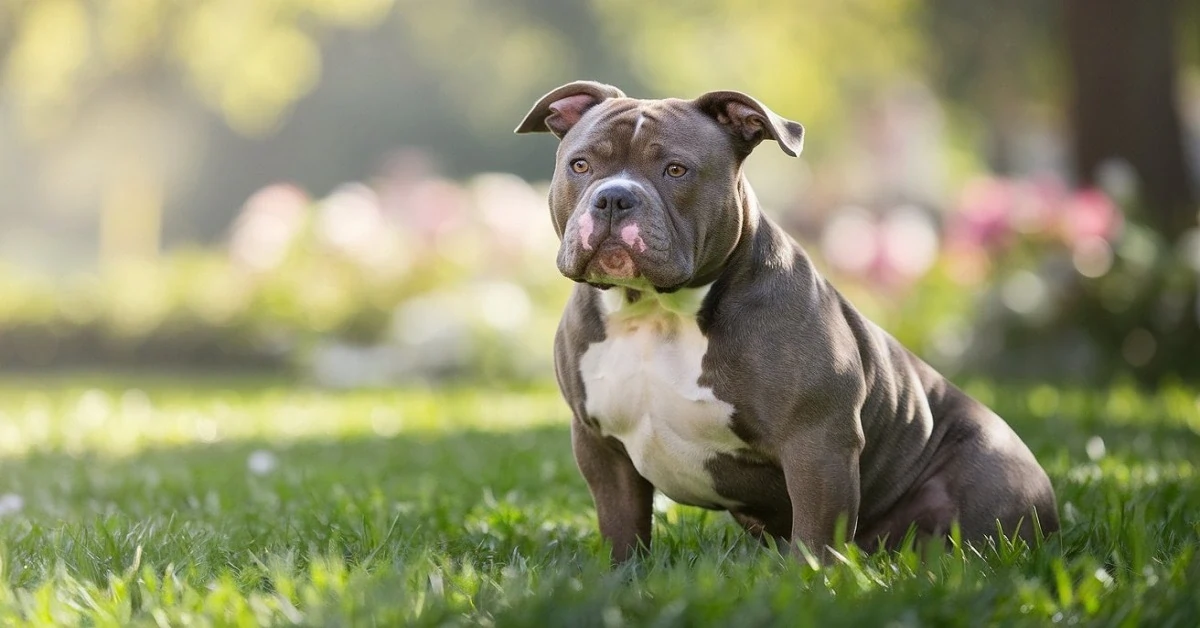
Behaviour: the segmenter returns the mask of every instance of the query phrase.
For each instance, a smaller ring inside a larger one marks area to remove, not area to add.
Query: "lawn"
[[[919,555],[912,551],[866,557],[847,547],[844,562],[819,570],[745,539],[727,516],[659,502],[653,553],[636,565],[611,571],[595,530],[591,500],[571,458],[565,408],[554,389],[491,391],[474,389],[331,392],[274,382],[70,378],[3,382],[0,393],[0,625],[444,625],[941,625],[1042,624],[1200,626],[1200,395],[1178,386],[1146,394],[1127,386],[1101,391],[969,386],[1013,423],[1049,471],[1059,494],[1064,530],[1034,549],[1006,542]]]

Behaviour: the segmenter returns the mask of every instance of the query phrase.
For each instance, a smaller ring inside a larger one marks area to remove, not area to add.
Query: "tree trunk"
[[[1177,106],[1177,68],[1172,18],[1178,8],[1175,0],[1064,0],[1065,27],[1073,91],[1072,124],[1076,176],[1083,185],[1095,183],[1098,165],[1115,156],[1128,162],[1137,173],[1145,220],[1170,240],[1196,223],[1196,201],[1185,159],[1180,118]]]

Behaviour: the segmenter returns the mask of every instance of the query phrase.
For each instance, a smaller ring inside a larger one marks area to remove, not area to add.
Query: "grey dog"
[[[654,490],[680,503],[727,511],[752,534],[806,547],[824,558],[843,524],[845,537],[869,549],[895,546],[912,527],[921,538],[945,535],[956,521],[965,540],[979,540],[1000,530],[1029,539],[1058,530],[1055,494],[1046,474],[1028,448],[1003,419],[959,389],[866,318],[817,272],[801,246],[762,212],[743,171],[743,161],[762,140],[774,140],[789,156],[800,154],[805,130],[742,92],[714,91],[693,99],[634,100],[610,85],[580,80],[551,91],[535,104],[516,132],[551,132],[560,139],[549,199],[552,222],[561,240],[557,263],[562,274],[577,282],[555,338],[558,383],[573,413],[572,442],[577,463],[594,499],[601,533],[611,544],[614,560],[623,561],[650,542]]]

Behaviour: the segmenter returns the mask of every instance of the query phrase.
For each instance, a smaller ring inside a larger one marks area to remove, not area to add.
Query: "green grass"
[[[1013,423],[1049,471],[1058,491],[1065,529],[1035,549],[1005,542],[920,555],[910,551],[868,557],[846,547],[844,562],[819,570],[746,539],[725,515],[660,503],[652,555],[629,567],[611,571],[595,529],[592,503],[571,459],[565,408],[556,391],[411,390],[337,393],[270,384],[159,379],[130,381],[9,380],[0,389],[0,625],[395,625],[399,624],[506,625],[981,625],[1014,624],[1194,626],[1200,624],[1200,396],[1178,387],[1144,394],[1127,387],[1106,391],[970,387]]]

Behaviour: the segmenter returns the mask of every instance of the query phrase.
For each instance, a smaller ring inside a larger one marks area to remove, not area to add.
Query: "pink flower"
[[[938,238],[935,228],[927,216],[915,207],[901,206],[893,209],[882,217],[877,217],[861,208],[847,207],[838,212],[826,226],[821,238],[822,256],[837,270],[867,280],[877,287],[894,289],[904,287],[924,275],[937,259]]]
[[[1059,177],[1047,174],[1017,184],[1012,212],[1012,220],[1016,230],[1026,234],[1041,234],[1051,230],[1054,226],[1056,216],[1067,194],[1066,185]]]
[[[429,179],[415,185],[411,191],[408,210],[407,224],[430,240],[435,241],[450,234],[463,226],[466,220],[467,202],[466,192],[456,184],[448,180],[438,179]]]
[[[1009,244],[1013,231],[1012,214],[1016,197],[1016,187],[1005,179],[986,178],[973,180],[964,188],[958,211],[953,217],[948,232],[948,239],[957,243],[975,246],[990,250],[1005,248]]]
[[[468,203],[467,192],[454,182],[439,177],[429,156],[416,149],[407,149],[394,154],[385,165],[376,187],[379,192],[381,210],[388,221],[407,233],[415,235],[422,244],[435,246],[438,240],[461,229],[467,218]]]
[[[1064,242],[1073,247],[1082,242],[1098,238],[1111,242],[1119,233],[1123,225],[1123,216],[1120,210],[1110,198],[1097,188],[1087,188],[1076,191],[1062,206],[1059,228]]]

